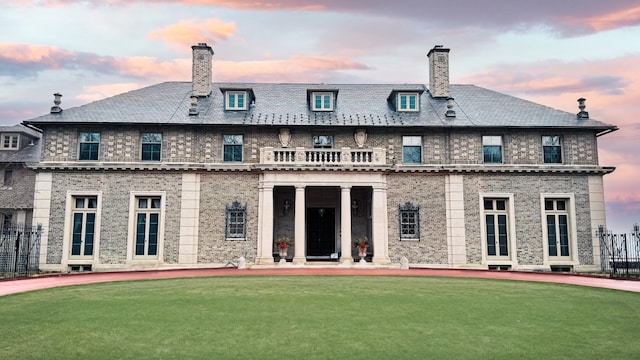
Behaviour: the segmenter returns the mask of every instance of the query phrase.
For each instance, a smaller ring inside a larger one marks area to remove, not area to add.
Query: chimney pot
[[[62,94],[61,94],[57,92],[53,94],[54,96],[54,106],[50,108],[52,109],[49,111],[53,114],[56,113],[60,113],[64,110],[59,106],[61,104],[61,100]]]
[[[586,110],[585,112],[586,105],[585,104],[586,99],[584,98],[580,98],[576,101],[578,101],[578,107],[580,111],[576,114],[578,119],[589,119],[589,114]]]

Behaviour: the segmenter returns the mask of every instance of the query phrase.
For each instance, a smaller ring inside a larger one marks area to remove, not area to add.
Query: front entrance
[[[331,255],[338,252],[336,250],[336,245],[335,228],[336,230],[335,208],[307,208],[306,213],[306,220],[307,224],[306,231],[306,256],[307,260],[332,260]]]

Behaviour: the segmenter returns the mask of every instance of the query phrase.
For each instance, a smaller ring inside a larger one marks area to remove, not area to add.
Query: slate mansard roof
[[[165,82],[93,102],[79,107],[66,109],[59,113],[49,114],[25,121],[26,124],[37,125],[64,123],[89,124],[220,125],[285,126],[333,126],[389,127],[506,128],[571,128],[592,129],[598,132],[606,132],[617,130],[615,126],[591,119],[578,119],[575,113],[566,112],[473,85],[450,85],[450,95],[454,100],[455,117],[446,117],[447,99],[433,98],[424,84],[380,84],[376,85],[344,84],[287,84],[265,83],[213,83],[211,96],[198,98],[198,115],[188,115],[191,104],[192,82]],[[256,98],[247,110],[227,111],[224,106],[224,89],[251,89]],[[394,91],[419,92],[420,112],[396,112],[388,98]],[[314,112],[309,108],[308,95],[309,90],[337,92],[334,110],[330,112]]]

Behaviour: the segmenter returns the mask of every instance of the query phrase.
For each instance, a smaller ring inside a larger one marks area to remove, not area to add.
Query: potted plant
[[[367,249],[370,245],[368,238],[366,236],[362,236],[358,238],[354,241],[354,246],[358,249],[360,258],[363,259],[366,257]]]
[[[289,237],[285,236],[280,236],[275,242],[278,248],[280,258],[284,259],[287,255],[287,250],[290,245],[291,245]]]

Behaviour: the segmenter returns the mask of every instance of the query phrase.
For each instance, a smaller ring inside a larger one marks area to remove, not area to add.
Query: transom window
[[[333,148],[334,142],[334,137],[331,135],[320,135],[316,136],[313,136],[313,147],[316,148]]]
[[[100,137],[100,133],[96,132],[81,132],[79,139],[79,160],[98,160],[99,153]]]
[[[402,162],[406,164],[413,164],[422,162],[422,156],[421,152],[422,148],[422,136],[403,136],[402,140],[403,142],[403,155]]]
[[[485,228],[486,232],[486,249],[488,258],[492,259],[501,258],[508,258],[510,250],[509,245],[508,220],[507,199],[487,199],[485,198],[483,202],[484,204]]]
[[[159,224],[161,208],[161,197],[157,196],[136,196],[135,201],[136,206],[135,213],[135,244],[134,255],[139,258],[156,258],[158,254],[159,228]]]
[[[543,159],[544,163],[562,163],[562,159],[561,136],[542,136],[543,155]]]
[[[333,101],[334,94],[331,92],[313,92],[312,95],[312,111],[333,111],[334,106]]]
[[[482,136],[483,150],[483,157],[484,163],[502,163],[502,136]]]
[[[74,257],[93,256],[95,233],[95,226],[97,207],[97,196],[74,196],[72,199],[73,203],[72,214],[72,221],[71,256]]]
[[[548,254],[550,258],[559,257],[570,258],[569,226],[568,221],[569,216],[567,208],[568,199],[544,199],[544,207],[546,219]]]
[[[246,222],[247,218],[246,205],[241,205],[239,202],[235,201],[230,205],[226,205],[226,238],[236,240],[246,240]]]
[[[143,133],[141,136],[141,159],[144,161],[161,161],[162,133]]]
[[[246,91],[226,91],[226,103],[225,110],[247,110],[247,95]]]
[[[3,134],[2,137],[2,149],[15,150],[19,149],[19,135],[15,134]]]
[[[414,93],[399,93],[397,101],[397,111],[419,111],[418,95]]]
[[[223,162],[243,162],[243,135],[223,135]]]
[[[399,205],[399,218],[400,240],[419,240],[420,236],[419,207],[414,205],[410,202],[408,202],[403,205]]]

